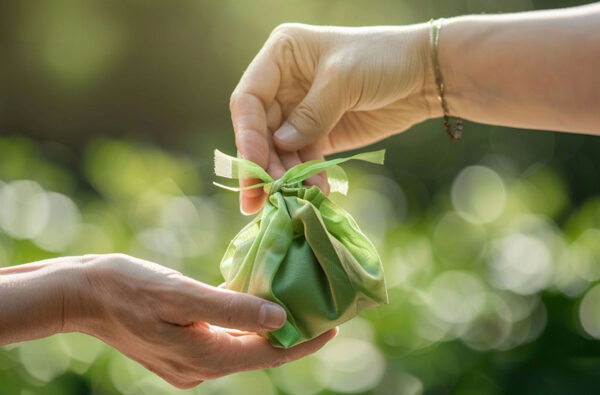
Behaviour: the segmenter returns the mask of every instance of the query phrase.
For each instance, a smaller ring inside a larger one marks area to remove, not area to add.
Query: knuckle
[[[297,126],[299,132],[306,131],[313,131],[318,130],[321,124],[319,112],[321,110],[308,102],[304,101],[299,104],[295,110],[295,116],[296,120],[290,120],[291,123],[296,123],[294,122],[301,123],[293,126]]]
[[[132,259],[132,257],[126,254],[122,253],[111,253],[107,255],[109,259],[114,260],[118,262],[130,262]]]
[[[334,82],[342,80],[346,77],[353,75],[357,66],[354,62],[354,60],[350,61],[349,58],[342,53],[337,53],[329,56],[327,58],[321,65],[320,73],[326,81]]]
[[[233,111],[238,105],[240,101],[240,98],[241,94],[235,91],[232,93],[230,97],[229,104],[230,111]]]
[[[342,66],[341,65],[341,61],[335,57],[329,57],[323,62],[321,66],[320,73],[327,79],[332,79],[338,77],[341,73]]]
[[[265,109],[265,103],[256,95],[250,92],[245,92],[241,91],[232,93],[229,104],[233,125],[236,133],[245,128],[245,127],[262,129],[264,126],[266,129],[266,121],[261,111],[256,112],[258,105]]]
[[[224,323],[230,327],[234,325],[236,318],[240,312],[240,303],[234,293],[229,295],[225,296],[223,303],[223,319]]]
[[[285,23],[277,26],[273,31],[269,39],[271,52],[275,55],[280,55],[289,51],[293,51],[294,48],[297,42],[303,34],[305,29],[302,24],[290,23]]]
[[[241,130],[242,131],[250,129],[255,130],[257,129],[260,130],[266,127],[264,120],[259,114],[248,113],[244,114],[239,114],[233,121],[233,125],[238,134]]]
[[[271,37],[276,36],[294,36],[299,34],[305,29],[305,25],[298,23],[282,23],[275,27],[271,33]]]

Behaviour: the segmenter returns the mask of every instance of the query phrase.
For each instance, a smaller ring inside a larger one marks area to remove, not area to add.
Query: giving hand
[[[436,96],[425,94],[435,91],[430,63],[429,28],[428,24],[394,27],[373,27],[357,28],[312,26],[297,24],[285,24],[276,28],[244,74],[231,97],[230,108],[238,149],[244,158],[257,163],[264,168],[275,178],[279,178],[286,170],[299,163],[315,159],[323,159],[325,154],[357,148],[402,131],[432,116],[430,109],[439,112],[438,106],[428,103]],[[263,205],[265,194],[260,188],[242,191],[241,205],[243,212],[254,213]],[[312,177],[307,183],[317,185],[327,192],[327,181],[322,175]],[[254,184],[257,180],[242,180],[242,186]]]

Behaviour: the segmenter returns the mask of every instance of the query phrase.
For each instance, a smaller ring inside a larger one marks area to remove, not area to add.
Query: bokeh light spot
[[[590,282],[596,281],[600,279],[600,229],[596,229],[592,228],[585,231],[568,249],[569,263],[575,273],[583,279]]]
[[[344,393],[357,393],[369,390],[376,386],[381,380],[385,372],[386,364],[384,359],[380,352],[375,346],[368,342],[356,339],[344,338],[335,338],[316,356],[321,363],[315,365],[315,375],[323,386],[332,390]]]
[[[33,238],[34,243],[40,247],[49,251],[59,252],[64,250],[76,236],[81,219],[79,209],[71,199],[65,195],[53,192],[46,193],[46,199],[48,203],[48,214],[46,223],[43,229],[36,235]]]
[[[584,330],[591,336],[600,339],[600,285],[596,285],[586,293],[581,302],[579,309],[579,317]]]
[[[550,284],[553,277],[553,263],[550,251],[543,241],[533,236],[522,234],[511,234],[496,242],[489,265],[491,270],[490,282],[499,289],[504,289],[525,295],[532,294],[546,288]]]
[[[272,377],[276,385],[285,392],[291,395],[311,395],[316,394],[322,391],[324,387],[317,379],[313,371],[314,365],[316,362],[314,356],[309,356],[284,365],[272,371]]]
[[[236,394],[259,395],[276,395],[277,391],[266,373],[262,371],[250,371],[248,372],[244,372],[233,375],[225,376],[211,382],[211,386],[216,390],[212,393],[225,394]]]
[[[469,166],[462,170],[452,184],[451,196],[453,205],[455,209],[462,217],[471,222],[476,223],[487,223],[492,221],[499,217],[503,210],[506,202],[506,191],[504,183],[499,175],[490,168],[482,166]]]
[[[23,366],[27,372],[37,379],[46,382],[51,380],[67,371],[70,361],[70,357],[66,354],[61,346],[57,336],[52,336],[46,338],[20,343],[18,347],[19,353],[19,358]]]
[[[0,226],[6,234],[16,239],[25,239],[34,237],[45,227],[48,220],[50,208],[47,196],[43,189],[38,183],[28,180],[18,180],[4,186],[0,191]]]
[[[445,272],[437,276],[428,289],[429,308],[434,315],[439,319],[452,324],[467,323],[471,321],[481,312],[485,305],[486,301],[486,293],[484,285],[479,278],[467,272],[454,270]]]

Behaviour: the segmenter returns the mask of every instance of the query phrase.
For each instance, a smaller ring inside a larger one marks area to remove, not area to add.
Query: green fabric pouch
[[[287,323],[278,330],[266,334],[274,346],[287,348],[311,339],[352,318],[364,309],[387,303],[387,295],[381,261],[375,248],[359,228],[350,214],[334,204],[318,187],[301,185],[303,180],[326,169],[332,191],[345,193],[347,189],[347,177],[338,164],[353,159],[383,163],[384,150],[326,161],[311,161],[290,168],[280,180],[274,180],[256,164],[215,151],[215,173],[228,178],[260,178],[263,182],[252,187],[263,187],[268,194],[263,210],[233,238],[221,262],[221,271],[228,289],[252,294],[277,303],[287,311]],[[240,189],[214,183],[221,187],[234,190]]]

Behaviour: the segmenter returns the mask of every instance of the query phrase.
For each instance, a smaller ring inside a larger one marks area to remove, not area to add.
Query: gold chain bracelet
[[[456,117],[456,126],[453,131],[450,122],[450,117],[447,103],[444,96],[445,88],[440,69],[438,57],[438,45],[440,32],[444,18],[441,18],[436,20],[431,19],[429,22],[431,26],[430,37],[433,63],[433,67],[435,75],[435,80],[438,90],[438,99],[440,102],[443,112],[443,121],[446,131],[446,132],[453,141],[457,141],[461,138],[463,126],[463,122],[461,118]]]

